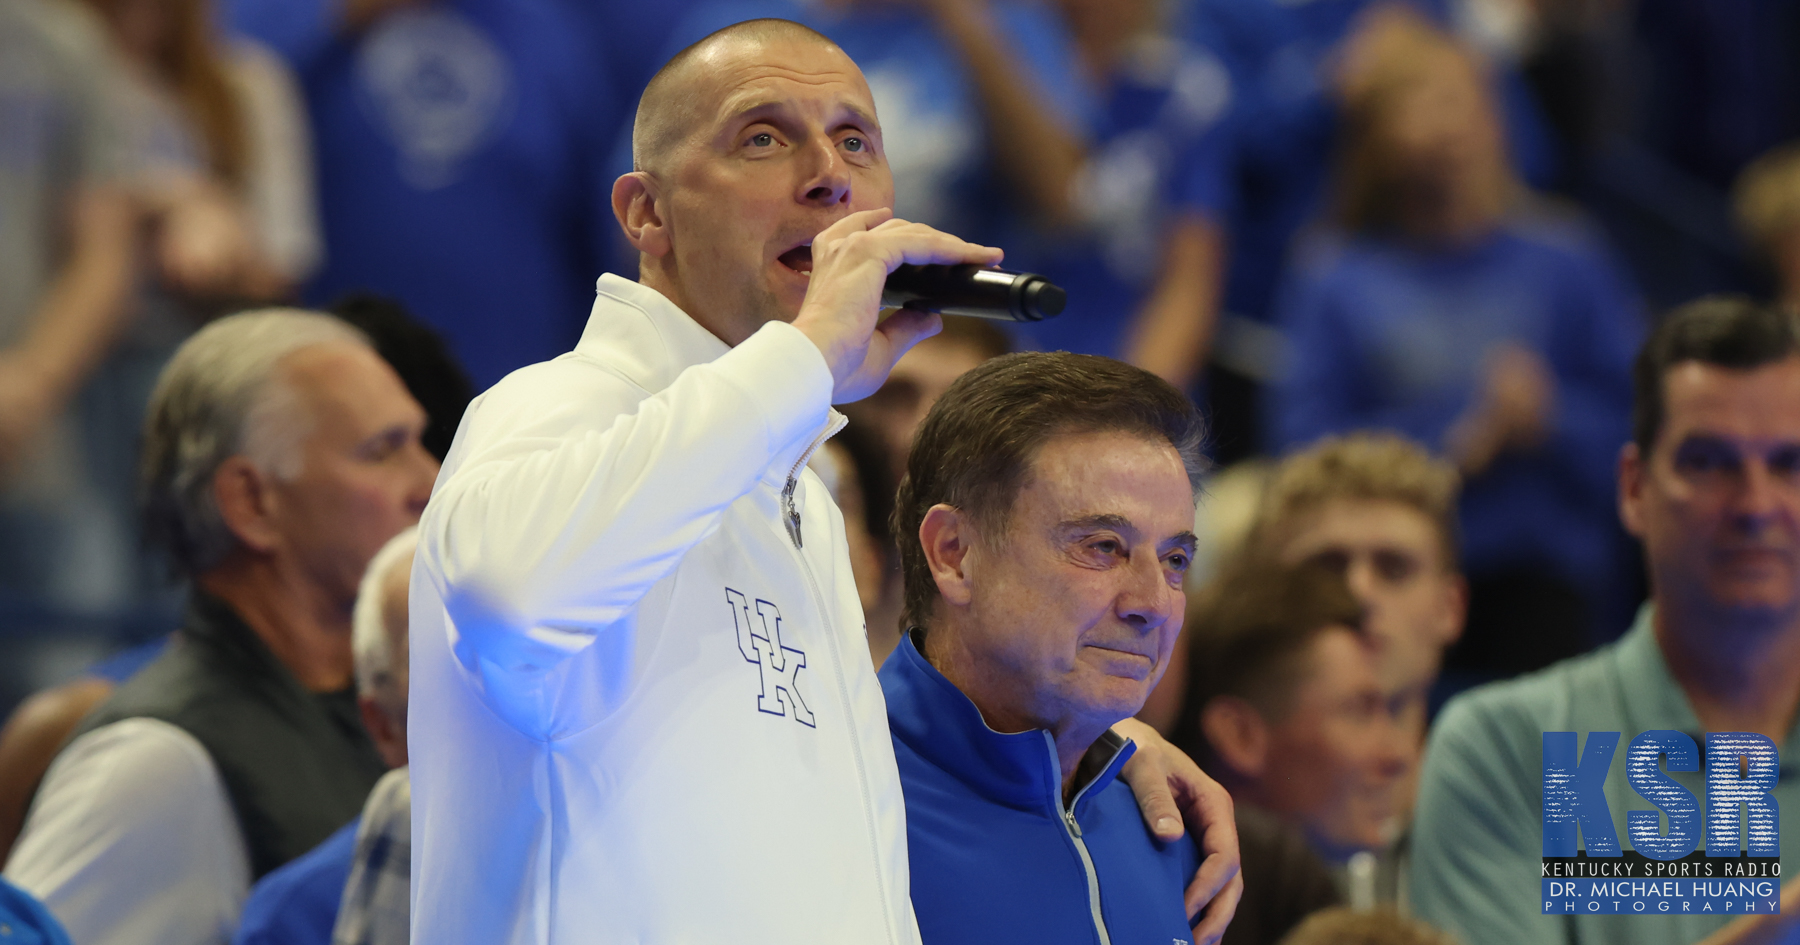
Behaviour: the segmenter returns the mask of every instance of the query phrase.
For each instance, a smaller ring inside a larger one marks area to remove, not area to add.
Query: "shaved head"
[[[793,321],[803,304],[810,282],[812,237],[851,213],[893,206],[893,184],[868,83],[851,57],[816,32],[790,21],[765,19],[744,22],[716,32],[675,56],[649,83],[639,103],[633,134],[634,169],[614,182],[612,206],[626,238],[639,253],[639,281],[653,288],[730,346],[739,343],[771,320]]]
[[[703,102],[696,85],[707,75],[707,65],[747,45],[764,46],[779,43],[804,43],[838,49],[828,38],[804,25],[784,19],[766,18],[745,21],[720,29],[678,52],[652,77],[641,96],[634,119],[632,143],[633,170],[655,172],[662,168],[669,154],[686,139],[703,117]]]

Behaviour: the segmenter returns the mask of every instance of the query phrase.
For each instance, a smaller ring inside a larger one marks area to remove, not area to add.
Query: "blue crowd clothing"
[[[254,886],[244,907],[233,945],[329,945],[352,865],[360,817],[336,831],[310,851],[267,875]]]
[[[879,672],[905,799],[912,900],[924,945],[1029,941],[1038,944],[1107,942],[1188,942],[1191,938],[1183,895],[1200,862],[1191,838],[1163,844],[1150,833],[1129,788],[1116,777],[1136,746],[1110,731],[1083,758],[1083,782],[1072,803],[1064,805],[1060,765],[1052,736],[1043,729],[1003,735],[987,727],[976,705],[924,659],[910,633]]]
[[[1525,677],[1474,689],[1453,699],[1438,718],[1425,753],[1414,820],[1410,894],[1416,915],[1471,945],[1690,945],[1737,918],[1732,914],[1543,914],[1541,865],[1543,853],[1543,733],[1574,731],[1584,747],[1593,732],[1619,732],[1621,741],[1604,782],[1604,795],[1622,850],[1629,844],[1629,812],[1657,810],[1632,789],[1625,771],[1625,746],[1644,730],[1667,729],[1688,734],[1703,749],[1704,730],[1656,640],[1653,607],[1644,606],[1632,628],[1616,642]],[[1783,765],[1772,795],[1781,812],[1781,846],[1786,851],[1800,846],[1800,782],[1791,761]],[[1668,766],[1667,777],[1697,798],[1706,797],[1703,774]],[[1778,752],[1784,760],[1800,757],[1800,723],[1783,736]]]
[[[1240,196],[1231,222],[1232,248],[1225,290],[1226,310],[1257,319],[1267,318],[1294,235],[1324,210],[1340,117],[1331,84],[1336,53],[1374,0],[1311,0],[1302,4],[1277,0],[1209,0],[1191,5],[1184,30],[1191,39],[1219,51],[1231,67],[1256,119],[1245,124],[1235,185]],[[1555,154],[1549,128],[1518,72],[1502,67],[1496,72],[1494,88],[1514,167],[1527,182],[1543,187],[1555,174]],[[1447,0],[1409,0],[1408,5],[1440,26],[1449,21]]]
[[[1009,261],[1017,255],[1069,292],[1069,306],[1057,319],[1017,327],[1017,334],[1029,347],[1122,357],[1129,327],[1160,277],[1169,228],[1186,216],[1222,224],[1228,213],[1234,164],[1234,84],[1224,60],[1209,50],[1186,42],[1158,38],[1139,43],[1103,88],[1087,89],[1082,97],[1098,102],[1088,113],[1086,137],[1090,155],[1077,187],[1077,210],[1083,225],[1070,234],[1051,234],[1008,246]]]
[[[1614,478],[1618,451],[1629,437],[1630,367],[1646,326],[1635,298],[1597,239],[1576,222],[1521,214],[1465,249],[1429,249],[1371,236],[1323,237],[1298,257],[1277,313],[1291,345],[1284,378],[1276,386],[1270,403],[1271,440],[1280,448],[1300,447],[1324,435],[1371,429],[1393,430],[1439,450],[1451,425],[1480,395],[1487,360],[1501,345],[1514,344],[1540,354],[1553,376],[1555,391],[1547,442],[1531,452],[1504,454],[1464,485],[1459,510],[1464,568],[1473,575],[1546,564],[1570,584],[1595,595],[1594,613],[1608,609],[1618,560]]]
[[[303,292],[308,304],[325,305],[344,293],[364,289],[395,297],[443,334],[481,390],[516,368],[555,357],[577,340],[614,223],[605,160],[611,137],[630,104],[612,93],[602,57],[582,43],[582,23],[562,0],[451,0],[389,13],[358,34],[336,28],[337,5],[323,0],[231,0],[230,22],[287,56],[302,82],[312,120],[326,257],[322,269]]]
[[[0,945],[71,945],[69,937],[54,916],[37,900],[12,883],[0,877]]]

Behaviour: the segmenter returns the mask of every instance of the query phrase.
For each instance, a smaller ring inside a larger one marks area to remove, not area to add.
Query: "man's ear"
[[[1269,727],[1259,711],[1247,701],[1239,697],[1226,695],[1213,698],[1201,710],[1200,729],[1216,755],[1240,777],[1250,780],[1261,778],[1266,771],[1270,739]]]
[[[627,241],[639,252],[659,258],[668,254],[672,248],[669,232],[659,208],[660,189],[654,177],[643,171],[634,171],[616,179],[612,192],[613,211],[625,234]]]
[[[963,511],[941,503],[928,510],[920,525],[919,536],[927,563],[944,602],[951,606],[967,606],[972,598],[967,557],[975,538],[969,518]]]
[[[280,543],[280,532],[273,519],[275,500],[268,475],[244,456],[234,455],[226,459],[214,473],[212,485],[215,501],[225,525],[240,542],[254,551],[267,552],[274,550]]]
[[[358,694],[357,703],[362,720],[378,751],[391,769],[407,765],[407,749],[405,729],[394,720],[375,698],[365,695]]]
[[[1621,448],[1618,467],[1618,499],[1621,522],[1628,533],[1637,538],[1643,538],[1642,511],[1642,495],[1646,458],[1642,456],[1636,443],[1627,443]]]

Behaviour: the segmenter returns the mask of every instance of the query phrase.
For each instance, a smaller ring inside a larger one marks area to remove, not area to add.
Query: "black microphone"
[[[900,265],[886,280],[881,303],[884,308],[909,308],[944,314],[1020,322],[1036,322],[1063,312],[1067,299],[1066,291],[1040,275],[985,268],[970,264],[958,265]]]

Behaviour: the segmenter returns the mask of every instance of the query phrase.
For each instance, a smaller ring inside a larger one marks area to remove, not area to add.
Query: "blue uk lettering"
[[[1578,823],[1588,856],[1620,856],[1619,844],[1604,793],[1605,778],[1619,739],[1617,732],[1590,732],[1579,764],[1576,760],[1576,732],[1544,732],[1543,737],[1543,856],[1575,856]]]
[[[753,602],[742,592],[726,587],[726,597],[732,612],[738,648],[745,661],[757,665],[759,677],[758,711],[771,715],[788,716],[791,708],[793,718],[806,726],[816,728],[816,719],[798,690],[799,672],[806,667],[806,653],[801,649],[785,645],[781,635],[782,616],[774,603],[758,598]]]

